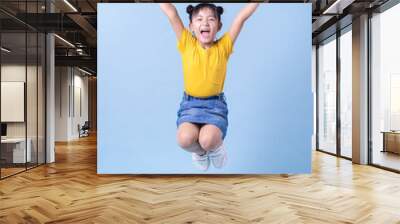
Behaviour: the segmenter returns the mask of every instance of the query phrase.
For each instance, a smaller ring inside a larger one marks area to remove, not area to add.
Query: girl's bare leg
[[[185,122],[181,124],[180,124],[178,128],[177,135],[177,141],[180,147],[189,152],[195,153],[199,155],[202,155],[206,153],[201,147],[198,141],[199,139],[199,134],[200,130],[198,126],[195,124],[189,122]]]
[[[222,133],[220,129],[216,126],[211,124],[207,124],[202,127],[201,128],[199,134],[199,142],[202,148],[203,149],[207,151],[213,150],[219,147],[222,143]]]

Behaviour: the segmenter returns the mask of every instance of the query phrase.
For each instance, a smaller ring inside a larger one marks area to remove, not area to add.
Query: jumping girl
[[[223,141],[226,135],[228,123],[228,110],[225,96],[223,90],[226,73],[227,64],[229,57],[232,52],[234,43],[244,23],[254,12],[260,3],[248,3],[238,14],[234,20],[229,30],[220,39],[216,40],[216,34],[222,28],[221,16],[223,13],[223,8],[209,3],[201,3],[195,6],[189,5],[186,10],[189,15],[190,24],[188,28],[185,28],[174,5],[170,3],[160,3],[161,10],[167,15],[178,40],[178,49],[182,57],[184,81],[184,91],[182,100],[178,111],[177,126],[177,141],[181,148],[192,153],[192,160],[194,165],[201,170],[207,170],[211,161],[215,168],[221,168],[226,164],[227,158],[227,154],[223,145]]]

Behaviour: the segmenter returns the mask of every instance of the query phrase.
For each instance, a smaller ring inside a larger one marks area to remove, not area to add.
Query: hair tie
[[[188,5],[190,6],[187,6],[186,11],[188,14],[192,14],[194,7],[192,5]]]
[[[222,15],[224,11],[224,10],[221,6],[217,6],[216,9],[217,9],[217,13],[220,15]]]

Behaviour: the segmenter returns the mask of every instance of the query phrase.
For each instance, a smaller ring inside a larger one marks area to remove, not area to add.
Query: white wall
[[[44,106],[45,94],[44,76],[41,65],[37,67],[35,66],[15,63],[13,64],[3,64],[1,67],[1,82],[22,82],[26,83],[26,106],[21,107],[23,114],[26,110],[27,120],[22,122],[7,122],[7,138],[23,138],[26,134],[30,141],[33,161],[36,162],[36,157],[39,158],[39,163],[44,163],[45,132],[44,125],[45,127]],[[9,108],[1,108],[2,112],[6,112]],[[36,153],[40,153],[38,157]]]
[[[36,137],[36,125],[37,117],[36,110],[37,106],[36,91],[36,74],[36,66],[29,66],[14,64],[6,64],[1,66],[1,81],[4,82],[11,81],[26,82],[26,72],[27,70],[28,82],[30,88],[27,88],[27,109],[28,131],[28,136],[34,132]],[[25,137],[25,122],[7,122],[7,137]],[[2,108],[2,110],[6,110],[6,108]],[[41,73],[41,68],[38,72]],[[43,135],[38,137],[43,138]],[[43,105],[39,105],[40,108]],[[31,87],[34,86],[34,88]]]
[[[25,78],[26,74],[26,69],[25,64],[23,65],[13,64],[10,64],[6,65],[2,65],[1,68],[1,81],[17,81],[26,82]],[[7,136],[10,137],[25,137],[25,123],[23,122],[7,122]],[[32,66],[28,66],[28,74],[32,74],[31,73],[30,71],[34,68]],[[2,108],[3,111],[7,108]]]
[[[56,122],[55,141],[67,141],[79,138],[78,128],[78,124],[83,125],[84,122],[88,120],[88,77],[86,76],[76,68],[68,67],[56,67],[55,99],[55,118]],[[79,105],[81,105],[81,112],[80,114]]]
[[[68,140],[68,122],[67,124],[69,114],[68,113],[69,104],[68,102],[69,98],[68,94],[68,90],[70,82],[69,68],[65,67],[56,67],[55,70],[55,141],[64,141]]]
[[[78,124],[83,125],[85,121],[88,121],[88,77],[86,76],[82,76],[80,75],[84,73],[79,72],[78,70],[74,70],[75,72],[73,86],[74,84],[74,94],[73,98],[75,102],[73,103],[74,107],[75,108],[71,108],[72,114],[71,125],[72,129],[71,130],[71,135],[75,137],[73,138],[78,138],[79,136],[78,130],[77,128]],[[78,71],[78,76],[76,73]]]

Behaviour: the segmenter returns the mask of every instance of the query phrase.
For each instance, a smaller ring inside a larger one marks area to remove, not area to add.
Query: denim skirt
[[[220,93],[219,95],[203,98],[194,97],[189,95],[184,92],[181,103],[180,102],[180,107],[177,113],[177,127],[184,122],[188,122],[202,125],[203,124],[212,124],[218,127],[221,131],[224,139],[226,135],[228,123],[228,110],[226,100],[224,93]]]

